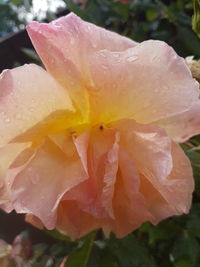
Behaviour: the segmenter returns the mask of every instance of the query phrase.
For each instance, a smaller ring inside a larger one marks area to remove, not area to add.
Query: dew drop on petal
[[[129,62],[132,62],[138,59],[138,56],[131,56],[127,58],[128,63]]]

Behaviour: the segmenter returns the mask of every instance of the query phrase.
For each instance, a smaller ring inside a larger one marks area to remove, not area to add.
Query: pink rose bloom
[[[146,221],[150,221],[154,224],[170,216],[187,213],[190,208],[194,184],[190,162],[176,142],[182,142],[200,132],[200,118],[199,83],[192,78],[191,73],[184,60],[178,56],[172,48],[162,41],[145,41],[139,44],[129,39],[86,22],[72,13],[48,24],[35,22],[30,23],[27,28],[30,37],[47,70],[33,64],[27,65],[3,72],[0,78],[0,207],[9,212],[14,209],[17,213],[26,213],[28,221],[39,227],[54,228],[74,239],[80,237],[97,228],[102,228],[107,236],[112,230],[118,237],[123,237]]]

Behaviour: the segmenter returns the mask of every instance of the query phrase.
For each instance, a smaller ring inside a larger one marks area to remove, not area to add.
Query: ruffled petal
[[[192,194],[194,187],[191,165],[189,160],[185,155],[181,148],[177,144],[172,142],[162,129],[156,126],[150,125],[139,125],[134,122],[129,120],[130,121],[123,121],[113,124],[121,134],[121,145],[128,153],[133,160],[140,176],[141,187],[140,190],[145,200],[147,209],[154,217],[151,221],[155,223],[167,217],[188,212],[191,204]]]
[[[115,189],[114,193],[113,202],[115,218],[109,221],[109,223],[105,229],[104,225],[104,231],[109,232],[109,230],[114,232],[118,238],[124,237],[126,235],[139,227],[143,222],[152,220],[153,218],[152,214],[149,211],[146,206],[145,200],[143,196],[140,192],[140,177],[138,173],[134,162],[127,151],[120,145],[119,162],[119,168],[117,177],[115,185]]]
[[[62,201],[60,205],[59,204],[58,215],[58,220],[56,228],[62,233],[68,236],[73,240],[74,240],[83,236],[96,229],[101,228],[102,224],[101,220],[92,216],[92,215],[81,210],[77,204],[76,201],[71,201],[67,200],[69,201]]]
[[[39,148],[31,161],[29,162],[24,170],[18,174],[14,181],[12,188],[12,199],[15,210],[19,213],[28,213],[38,217],[45,226],[49,229],[54,229],[56,222],[57,207],[64,194],[73,187],[85,180],[87,176],[77,155],[69,158],[54,144],[50,141],[47,140],[44,145]]]
[[[69,15],[58,19],[48,24],[44,23],[32,22],[27,26],[27,30],[32,41],[47,70],[61,83],[66,86],[77,108],[83,111],[85,116],[88,111],[88,99],[85,87],[86,86],[91,83],[88,65],[88,58],[90,54],[99,50],[106,49],[112,51],[121,51],[134,46],[138,43],[132,41],[129,39],[121,36],[116,33],[108,31],[95,25],[82,20],[71,12]]]
[[[114,187],[118,166],[119,134],[111,129],[100,129],[96,127],[89,132],[85,132],[79,136],[74,140],[77,150],[81,160],[84,167],[87,171],[89,179],[78,185],[65,194],[64,199],[67,200],[76,200],[80,208],[84,211],[91,214],[97,218],[114,217],[112,204],[114,191]]]
[[[183,59],[178,56],[172,48],[163,42],[150,40],[142,43],[125,51],[121,52],[100,51],[90,56],[90,67],[93,85],[88,88],[92,113],[92,120],[94,123],[115,121],[121,119],[127,119],[131,118],[140,123],[149,123],[164,118],[181,113],[189,109],[199,97],[199,86],[196,80],[192,78],[191,72],[185,63]]]
[[[172,164],[171,145],[171,140],[166,134],[164,130],[156,126],[152,125],[146,125],[138,124],[132,120],[123,120],[111,124],[111,127],[115,128],[120,132],[121,136],[121,144],[124,148],[134,160],[136,166],[143,175],[151,179],[153,177],[161,181],[164,181],[171,171],[173,166]]]
[[[7,70],[3,72],[0,78],[0,147],[31,128],[55,112],[63,111],[73,111],[73,109],[71,101],[66,90],[62,87],[44,70],[40,67],[32,64],[16,68],[12,70]]]
[[[186,141],[191,137],[200,134],[200,100],[198,100],[189,110],[179,115],[163,120],[158,122],[158,126],[159,125],[165,129],[170,137],[176,142],[181,143]]]

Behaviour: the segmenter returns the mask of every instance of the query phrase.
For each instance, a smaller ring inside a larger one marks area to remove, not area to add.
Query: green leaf
[[[148,255],[147,251],[140,241],[139,243],[136,239],[133,234],[131,234],[122,239],[116,239],[113,234],[111,237],[107,242],[107,244],[110,250],[116,258],[118,262],[120,267],[155,267],[155,265],[153,261],[149,255]]]
[[[63,235],[56,230],[46,230],[45,228],[44,232],[48,235],[58,240],[63,241],[69,241],[70,240],[67,236]]]
[[[74,251],[68,256],[67,261],[65,265],[65,267],[87,267],[90,255],[91,250],[93,246],[93,242],[96,235],[96,231],[91,233],[84,238],[80,240],[80,247],[75,251]]]
[[[178,27],[178,31],[180,38],[185,46],[192,55],[196,55],[200,57],[200,39],[196,36],[194,32],[191,31],[189,27],[179,26]]]
[[[200,246],[197,240],[198,239],[192,238],[194,237],[189,236],[187,232],[185,232],[183,236],[175,241],[172,254],[175,262],[179,262],[184,260],[189,262],[189,264],[194,264],[192,265],[187,265],[190,266],[195,266],[194,263],[195,265],[198,261],[199,260]],[[177,266],[176,264],[175,266]]]

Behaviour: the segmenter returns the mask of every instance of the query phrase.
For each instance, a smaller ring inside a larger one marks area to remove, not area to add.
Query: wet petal
[[[66,86],[77,108],[84,111],[84,115],[89,110],[87,93],[84,87],[89,83],[90,76],[88,66],[88,58],[90,54],[99,50],[106,49],[112,51],[122,51],[125,49],[135,46],[136,43],[127,38],[121,36],[113,32],[108,31],[93,24],[84,21],[72,13],[48,24],[44,23],[33,22],[28,25],[27,30],[34,45],[45,66],[50,73],[65,86]]]
[[[141,191],[146,201],[149,212],[155,217],[151,222],[157,222],[166,217],[183,213],[187,213],[191,204],[191,201],[194,184],[191,166],[189,159],[185,155],[181,148],[176,144],[171,142],[163,130],[156,126],[148,125],[139,125],[131,121],[122,121],[114,124],[121,134],[121,145],[128,153],[133,160],[141,178]]]
[[[142,174],[150,178],[150,180],[152,176],[161,181],[166,179],[166,178],[170,173],[172,169],[171,143],[170,138],[166,134],[164,130],[156,126],[152,125],[143,125],[135,123],[133,120],[123,120],[118,122],[112,123],[111,126],[119,131],[121,135],[121,144],[124,148],[130,155],[133,159],[137,167]]]
[[[90,66],[93,83],[93,85],[88,88],[90,95],[91,110],[94,112],[91,114],[93,122],[107,122],[127,118],[132,118],[141,123],[148,123],[183,112],[189,109],[199,96],[198,83],[193,79],[190,71],[183,59],[178,56],[173,49],[164,42],[150,40],[152,41],[146,41],[134,47],[122,52],[101,51],[91,55],[90,60]]]
[[[44,70],[40,67],[32,64],[16,68],[12,70],[7,70],[3,72],[0,78],[0,147],[31,128],[54,112],[64,110],[66,111],[73,110],[67,91],[62,87]]]
[[[170,137],[176,142],[181,143],[186,141],[191,137],[200,134],[200,100],[198,100],[189,110],[179,115],[160,121],[158,124],[159,125],[165,129]]]
[[[52,229],[55,228],[57,207],[64,194],[74,186],[84,181],[87,177],[82,167],[82,165],[77,155],[71,158],[69,158],[55,145],[50,141],[47,140],[44,145],[40,147],[34,157],[22,172],[17,175],[13,184],[12,189],[13,206],[18,213],[28,213],[37,216],[48,229]]]

